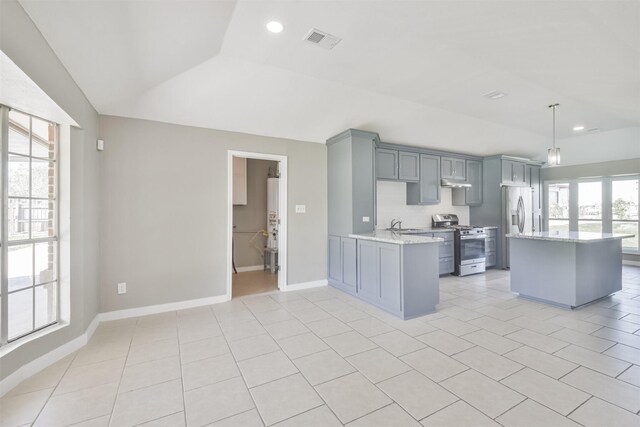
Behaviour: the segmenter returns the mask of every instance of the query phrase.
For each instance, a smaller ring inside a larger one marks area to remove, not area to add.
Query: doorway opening
[[[228,219],[227,252],[228,256],[227,299],[248,295],[286,289],[286,157],[259,153],[228,151]]]

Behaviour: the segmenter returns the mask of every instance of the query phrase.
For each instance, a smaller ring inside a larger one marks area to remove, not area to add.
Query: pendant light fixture
[[[555,141],[556,139],[556,122],[555,118],[556,108],[560,105],[556,103],[548,106],[553,110],[553,147],[548,150],[548,166],[556,166],[560,164],[560,149],[556,147]]]

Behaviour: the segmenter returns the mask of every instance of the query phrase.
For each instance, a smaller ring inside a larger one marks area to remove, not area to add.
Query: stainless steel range
[[[464,276],[485,271],[485,244],[486,234],[484,228],[477,226],[463,225],[459,225],[459,220],[456,214],[437,214],[432,217],[432,228],[454,229],[454,243],[455,269],[454,274],[460,276]]]

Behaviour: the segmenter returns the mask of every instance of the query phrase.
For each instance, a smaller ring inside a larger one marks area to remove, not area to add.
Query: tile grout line
[[[180,379],[182,391],[183,417],[185,423],[185,427],[187,424],[187,410],[185,394],[184,379],[184,373],[182,361],[182,348],[181,344],[179,326],[178,324],[179,322],[177,314],[176,315],[176,324],[178,331],[177,335],[178,345],[178,355],[180,374]],[[213,318],[217,321],[212,313]]]
[[[77,350],[69,363],[69,364],[64,371],[63,375],[60,378],[42,406],[31,423],[31,425],[34,425],[53,396],[60,383],[66,375],[70,368],[78,353],[78,351]]]
[[[223,331],[223,337],[225,341],[228,348],[230,349],[231,355],[237,368],[241,375],[240,376],[252,401],[257,413],[261,420],[263,425],[267,425],[262,415],[259,410],[254,398],[242,373],[239,366],[238,367],[238,362],[235,357],[231,351],[231,347],[229,345],[229,341]],[[185,409],[185,418],[186,416],[186,407]],[[238,415],[237,413],[232,416]],[[217,422],[217,420],[212,422]],[[217,321],[217,315],[216,318]]]

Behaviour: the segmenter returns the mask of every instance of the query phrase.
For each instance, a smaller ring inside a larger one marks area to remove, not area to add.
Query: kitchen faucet
[[[398,228],[397,229],[400,230],[402,229],[402,221],[400,220],[392,219],[390,228],[395,230],[397,225]]]

